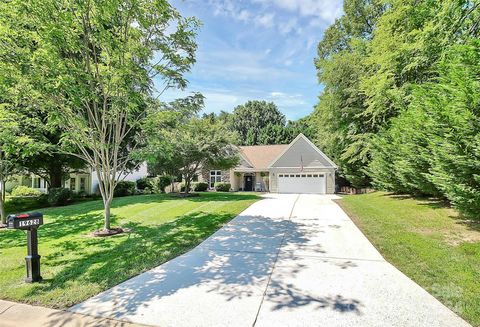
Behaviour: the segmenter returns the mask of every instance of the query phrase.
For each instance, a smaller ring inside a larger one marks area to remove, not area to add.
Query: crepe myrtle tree
[[[220,169],[228,169],[238,164],[239,160],[238,151],[236,147],[231,144],[234,142],[234,137],[232,132],[227,130],[225,126],[219,123],[213,123],[208,119],[196,117],[192,117],[187,122],[183,123],[175,129],[171,131],[169,141],[172,145],[173,154],[172,158],[176,163],[183,177],[185,185],[185,193],[189,193],[192,181],[194,177],[202,167],[214,167]]]
[[[199,93],[183,99],[178,99],[167,104],[163,104],[159,110],[150,114],[146,124],[146,146],[142,149],[143,157],[151,166],[162,165],[169,168],[173,171],[180,172],[185,182],[185,193],[189,193],[192,180],[201,167],[215,167],[221,169],[229,169],[239,162],[238,149],[231,145],[236,143],[234,132],[230,131],[226,125],[218,121],[213,121],[207,117],[200,118],[198,114],[203,107],[204,97]]]
[[[23,1],[12,0],[18,4],[27,28],[33,26],[38,49],[32,59],[39,78],[37,86],[44,95],[44,105],[50,107],[50,122],[61,127],[64,133],[61,141],[79,151],[73,154],[81,158],[92,167],[100,182],[99,189],[104,205],[104,231],[110,230],[110,208],[115,188],[122,174],[132,162],[131,154],[138,145],[138,137],[148,108],[167,88],[174,87],[184,88],[187,82],[183,76],[195,61],[196,44],[195,39],[199,24],[196,18],[185,18],[166,0],[29,0]]]

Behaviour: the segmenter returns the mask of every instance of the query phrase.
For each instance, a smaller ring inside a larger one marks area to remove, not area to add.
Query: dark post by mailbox
[[[27,255],[25,258],[26,262],[27,276],[25,281],[29,283],[41,281],[42,279],[40,272],[40,256],[38,253],[38,243],[37,230],[39,226],[43,224],[43,214],[36,212],[27,214],[11,215],[7,216],[7,227],[10,229],[19,229],[27,231]]]

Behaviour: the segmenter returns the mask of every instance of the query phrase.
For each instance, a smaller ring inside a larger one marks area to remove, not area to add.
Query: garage
[[[326,179],[324,173],[278,173],[278,193],[303,193],[322,194],[326,194]]]

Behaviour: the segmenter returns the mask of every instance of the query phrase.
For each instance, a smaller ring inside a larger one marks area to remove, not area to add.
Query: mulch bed
[[[123,233],[129,232],[130,231],[129,229],[119,228],[112,228],[108,230],[105,229],[97,230],[91,233],[92,236],[99,237],[104,237],[117,235]]]

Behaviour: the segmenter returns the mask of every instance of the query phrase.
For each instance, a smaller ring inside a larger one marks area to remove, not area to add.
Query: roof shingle
[[[279,144],[277,145],[267,145],[245,146],[240,146],[240,151],[244,158],[248,160],[252,165],[255,170],[267,170],[269,165],[290,145],[286,144]]]

